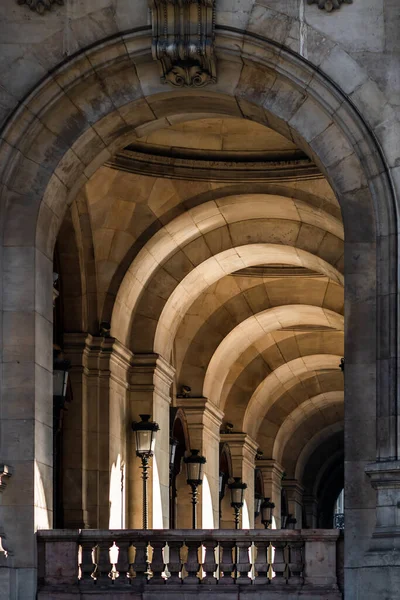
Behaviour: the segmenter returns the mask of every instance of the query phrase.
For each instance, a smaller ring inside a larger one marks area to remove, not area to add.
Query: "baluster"
[[[189,548],[184,541],[179,551],[180,565],[180,577],[182,581],[183,584],[185,580],[189,575],[189,573],[187,567]]]
[[[249,560],[249,555],[250,541],[240,541],[235,542],[239,549],[239,553],[237,567],[238,571],[241,575],[240,585],[251,585],[251,579],[247,576],[250,570],[251,566]]]
[[[129,583],[132,583],[135,578],[136,580],[137,574],[135,568],[137,549],[132,543],[129,543],[128,546],[127,550],[128,558],[128,563],[127,578],[129,579]]]
[[[192,585],[200,583],[197,575],[199,563],[198,562],[198,554],[199,542],[194,541],[190,541],[188,545],[188,552],[186,564],[187,576],[184,580],[184,585]]]
[[[138,586],[148,581],[148,577],[147,573],[148,569],[147,554],[147,542],[141,541],[135,542],[136,550],[136,559],[135,564],[136,578],[132,581]]]
[[[179,541],[170,541],[169,544],[169,561],[168,568],[171,575],[169,579],[166,579],[166,585],[182,583],[182,580],[180,576],[181,570],[182,565],[180,556],[181,544]]]
[[[252,582],[257,585],[265,585],[269,583],[269,580],[267,576],[269,567],[268,560],[268,550],[269,542],[263,542],[259,541],[257,544],[257,554],[255,558],[255,562],[253,564],[256,574],[256,579]]]
[[[217,562],[216,545],[213,540],[203,542],[203,546],[205,547],[205,560],[203,566],[205,576],[202,583],[209,585],[216,585],[217,581],[215,574],[217,566]]]
[[[288,582],[292,585],[301,585],[303,582],[303,571],[304,565],[303,556],[304,546],[304,542],[289,542],[288,546],[290,555],[289,556],[289,564],[290,578]]]
[[[96,582],[101,583],[101,587],[110,587],[115,583],[109,576],[112,570],[111,558],[115,558],[116,554],[120,554],[118,549],[116,553],[113,549],[113,556],[110,555],[110,550],[113,542],[106,540],[98,542],[98,560],[99,558],[98,566],[99,576]],[[115,569],[116,573],[118,571]]]
[[[226,541],[222,546],[220,543],[220,554],[221,558],[220,565],[220,574],[219,585],[231,585],[235,582],[232,577],[232,573],[234,569],[235,564],[233,561],[233,551],[234,541]]]
[[[146,570],[144,574],[146,577],[148,582],[151,578],[153,578],[154,574],[152,569],[152,565],[154,554],[154,547],[148,542],[145,549]]]
[[[92,549],[91,556],[92,564],[94,568],[91,574],[91,578],[93,579],[95,583],[97,582],[101,575],[99,564],[100,562],[100,547],[97,543]]]
[[[128,553],[129,542],[125,540],[120,540],[122,541],[118,541],[119,551],[118,562],[115,566],[120,576],[114,580],[114,584],[117,589],[127,589],[129,585],[130,581],[128,577],[129,564],[128,561],[129,560]]]
[[[83,561],[83,551],[82,546],[80,543],[78,546],[78,553],[77,557],[78,567],[78,580],[81,580],[83,575],[82,569]]]
[[[240,549],[236,541],[235,541],[232,548],[232,569],[231,576],[234,582],[235,583],[236,583],[238,578],[240,578],[241,574],[239,569],[240,559]]]
[[[251,582],[251,583],[255,583],[255,581],[258,575],[256,568],[256,563],[258,554],[258,550],[257,545],[256,547],[253,541],[248,549],[248,554],[250,565],[250,569],[248,573],[248,576]]]
[[[166,581],[171,578],[171,573],[169,570],[168,566],[170,562],[170,547],[168,543],[169,542],[166,542],[162,549],[162,554],[163,570],[161,574],[162,577],[164,581]]]
[[[151,570],[151,576],[149,576],[149,585],[159,584],[157,585],[163,584],[166,580],[161,576],[164,570],[163,551],[165,544],[163,541],[153,541],[151,544],[152,551]]]
[[[93,544],[90,542],[81,542],[81,577],[79,582],[80,586],[87,586],[93,584],[93,580],[91,577],[93,570],[92,554]]]
[[[267,548],[267,577],[270,584],[273,580],[276,574],[274,568],[275,568],[276,552],[276,548],[272,545],[271,541]]]
[[[215,571],[213,572],[213,576],[217,584],[220,582],[221,578],[225,577],[224,576],[223,565],[222,567],[223,559],[223,548],[219,542],[218,542],[214,549],[214,551]]]
[[[206,548],[203,543],[201,543],[197,550],[197,554],[198,570],[196,574],[197,579],[198,578],[200,583],[202,583],[206,575],[206,572],[203,566],[205,562],[206,558]]]
[[[109,560],[111,565],[111,569],[108,575],[114,585],[115,580],[120,576],[119,572],[116,567],[117,564],[119,559],[119,554],[120,548],[116,545],[115,541],[114,540],[113,545],[109,548]]]
[[[284,539],[283,541],[274,541],[274,553],[273,568],[275,576],[274,581],[273,580],[274,585],[283,585],[287,583],[288,562],[287,561],[287,551],[285,550],[287,543]]]

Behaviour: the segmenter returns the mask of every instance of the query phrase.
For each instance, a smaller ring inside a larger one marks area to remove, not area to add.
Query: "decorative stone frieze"
[[[319,9],[324,9],[328,12],[331,12],[332,10],[340,8],[341,4],[345,3],[348,4],[352,4],[353,0],[307,0],[307,1],[309,5],[314,4],[318,4]]]
[[[17,0],[17,3],[20,5],[26,4],[32,11],[36,10],[39,14],[43,14],[47,10],[51,10],[53,4],[64,5],[64,0]]]
[[[213,46],[214,38],[215,14],[214,0],[149,0],[149,5],[152,12],[152,50],[153,58],[159,62],[162,82],[169,83],[175,87],[201,87],[216,81],[216,63]]]

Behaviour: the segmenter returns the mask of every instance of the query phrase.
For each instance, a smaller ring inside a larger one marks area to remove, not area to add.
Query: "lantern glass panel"
[[[190,481],[201,481],[202,477],[202,463],[198,462],[187,462],[187,479]]]
[[[53,396],[65,397],[66,393],[68,378],[68,371],[66,370],[58,369],[54,368],[53,373]]]
[[[242,504],[243,500],[244,490],[240,488],[232,488],[231,491],[231,495],[232,503],[235,504]]]
[[[256,495],[255,498],[255,514],[257,514],[257,516],[260,512],[262,500],[261,496]]]
[[[176,450],[179,442],[173,438],[171,438],[170,441],[170,468],[172,469],[174,466],[175,462]]]
[[[224,480],[225,476],[224,473],[220,472],[219,477],[219,493],[222,498],[224,491]]]
[[[154,436],[152,431],[146,430],[136,430],[137,446],[137,452],[140,454],[144,454],[154,452],[155,440]]]

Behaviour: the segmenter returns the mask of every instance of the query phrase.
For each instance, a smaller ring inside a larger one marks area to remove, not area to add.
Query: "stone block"
[[[34,249],[30,247],[13,247],[5,247],[3,251],[4,271],[3,309],[7,310],[28,312],[34,309],[34,288],[35,284],[34,277]]]
[[[367,73],[352,57],[339,46],[335,46],[330,52],[320,66],[321,70],[337,84],[345,94],[350,94],[358,87],[367,81]]]

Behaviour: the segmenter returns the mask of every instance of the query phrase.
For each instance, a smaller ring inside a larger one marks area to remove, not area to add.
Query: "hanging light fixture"
[[[224,496],[225,488],[225,473],[221,472],[219,474],[219,496],[221,500]]]
[[[169,464],[170,476],[172,476],[175,463],[176,451],[177,447],[179,444],[178,440],[172,437],[170,437],[169,454]]]
[[[261,505],[263,501],[263,496],[259,493],[256,492],[255,494],[254,503],[254,507],[255,517],[256,519],[259,515],[261,510]]]
[[[202,484],[203,474],[203,467],[206,462],[206,458],[200,455],[200,451],[192,448],[190,456],[184,457],[184,463],[186,464],[187,474],[187,483],[191,486],[192,494],[192,528],[197,529],[197,508],[198,486]]]
[[[239,529],[239,521],[240,511],[243,506],[244,500],[244,492],[247,488],[247,484],[242,481],[241,477],[234,477],[234,481],[228,484],[231,494],[231,506],[234,510],[235,524],[235,529]]]
[[[286,514],[282,515],[282,529],[294,529],[297,522],[297,519],[292,516],[292,514]]]
[[[155,447],[156,434],[159,430],[159,425],[155,422],[150,422],[150,415],[146,414],[140,414],[141,422],[132,422],[132,428],[135,433],[136,441],[136,455],[141,458],[142,464],[143,496],[143,529],[148,529],[148,511],[147,486],[149,463],[149,458],[153,456]]]
[[[273,509],[275,508],[275,504],[269,500],[271,499],[269,498],[264,498],[264,500],[261,505],[261,519],[263,526],[264,524],[265,529],[269,528],[272,524],[273,514]]]
[[[60,403],[65,401],[67,390],[68,376],[68,372],[71,365],[69,361],[65,360],[62,355],[62,351],[58,349],[53,349],[53,396],[59,399]]]

